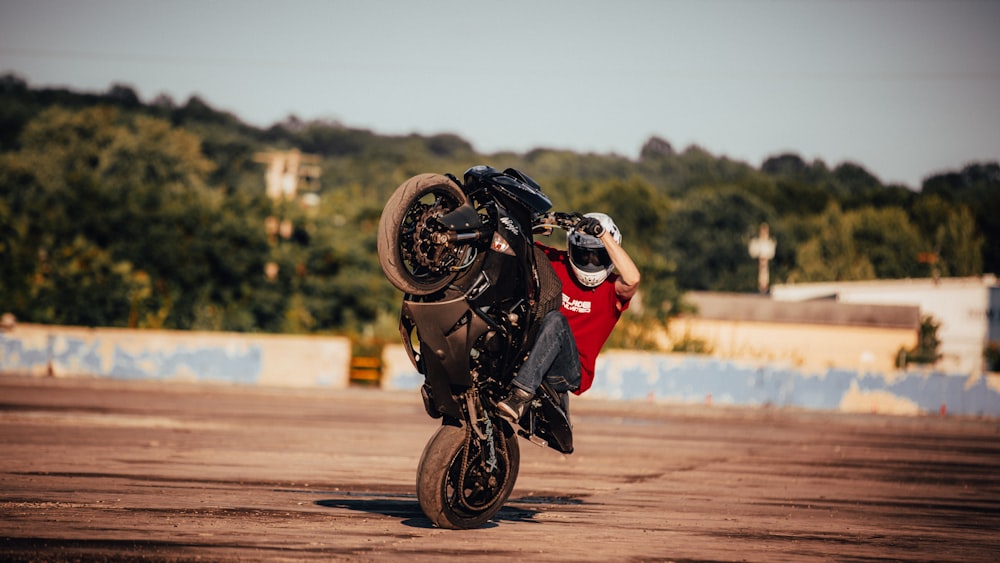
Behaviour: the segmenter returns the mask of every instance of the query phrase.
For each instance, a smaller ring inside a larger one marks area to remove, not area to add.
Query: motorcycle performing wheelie
[[[500,417],[495,404],[509,393],[511,381],[530,350],[538,325],[545,314],[561,307],[561,284],[548,261],[533,242],[534,233],[550,233],[554,227],[570,231],[582,216],[551,212],[552,203],[534,180],[516,169],[499,170],[482,165],[469,168],[461,181],[451,174],[419,174],[400,185],[385,204],[378,228],[378,256],[385,276],[403,294],[399,331],[412,363],[425,379],[420,392],[428,414],[442,423],[425,447],[417,469],[417,494],[422,511],[439,527],[457,529],[477,528],[495,516],[512,492],[519,470],[518,436],[566,454],[573,452],[572,433],[563,396],[544,382],[515,426]]]

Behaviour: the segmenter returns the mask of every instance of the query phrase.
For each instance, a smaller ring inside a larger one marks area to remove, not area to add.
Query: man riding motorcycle
[[[529,355],[513,380],[511,393],[497,404],[501,416],[516,425],[544,378],[560,394],[564,411],[568,412],[568,391],[580,395],[592,386],[597,356],[620,317],[636,293],[641,279],[640,272],[629,255],[621,246],[621,234],[611,217],[602,213],[587,213],[568,236],[568,251],[563,251],[535,242],[541,248],[562,284],[562,307],[544,317]]]

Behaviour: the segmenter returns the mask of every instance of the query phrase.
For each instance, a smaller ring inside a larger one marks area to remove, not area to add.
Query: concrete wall
[[[703,356],[610,350],[602,353],[598,360],[594,386],[580,399],[595,398],[670,403],[789,407],[836,411],[912,415],[924,413],[940,413],[1000,417],[1000,374],[987,374],[972,376],[920,371],[884,372],[839,368],[807,370],[789,364],[728,360]],[[383,356],[383,387],[391,389],[418,389],[424,378],[413,368],[401,345],[386,347]]]
[[[639,401],[781,407],[895,414],[946,413],[1000,417],[1000,374],[956,375],[937,372],[877,370],[870,366],[845,367],[811,366],[779,358],[753,360],[608,350],[598,359],[595,386],[582,397]],[[0,333],[0,374],[21,374],[215,382],[253,385],[344,388],[349,384],[350,342],[344,338],[107,329],[90,329],[19,324],[14,331]],[[412,366],[401,344],[384,349],[382,388],[417,390],[423,379]]]
[[[300,387],[317,386],[341,388],[349,384],[351,346],[348,338],[324,337],[97,328],[92,329],[71,327],[19,324],[13,331],[0,333],[0,374],[24,374],[60,376],[95,376],[128,379],[174,380]]]

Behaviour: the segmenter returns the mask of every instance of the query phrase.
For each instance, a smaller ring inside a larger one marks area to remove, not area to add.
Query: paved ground
[[[521,440],[522,472],[510,501],[495,520],[478,530],[452,531],[433,528],[422,514],[414,494],[415,468],[424,444],[437,425],[423,413],[417,394],[370,390],[282,390],[167,383],[11,378],[0,378],[0,560],[108,561],[385,560],[430,561],[447,557],[481,560],[649,561],[997,561],[1000,546],[1000,421],[937,417],[892,417],[583,401],[573,402],[577,452],[567,457]]]

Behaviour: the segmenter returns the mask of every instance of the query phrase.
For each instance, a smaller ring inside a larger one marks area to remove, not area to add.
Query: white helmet
[[[602,241],[597,238],[578,231],[574,230],[568,234],[569,259],[572,270],[581,284],[587,287],[596,287],[605,281],[614,267]],[[606,232],[610,233],[615,241],[620,244],[622,239],[620,231],[612,219],[604,213],[588,213],[583,216],[597,219],[601,224]]]

